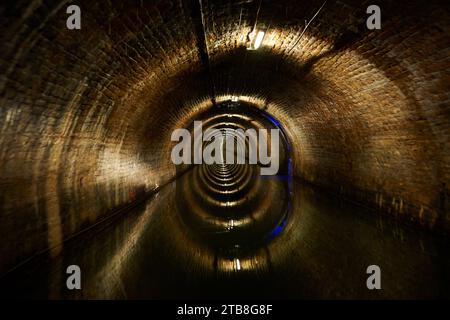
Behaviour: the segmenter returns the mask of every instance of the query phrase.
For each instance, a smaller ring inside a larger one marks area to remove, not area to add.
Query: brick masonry
[[[296,176],[426,228],[441,226],[450,229],[448,202],[450,167],[450,10],[436,1],[420,1],[404,4],[394,1],[377,1],[382,9],[382,30],[369,31],[365,27],[367,1],[329,1],[301,38],[306,19],[311,19],[322,1],[262,1],[258,12],[259,1],[202,1],[206,47],[210,64],[209,70],[202,58],[198,16],[191,1],[77,1],[82,11],[82,30],[67,31],[65,10],[71,1],[42,1],[13,1],[0,5],[0,175],[0,274],[39,251],[49,248],[54,255],[60,251],[62,240],[109,214],[116,207],[135,200],[142,193],[156,188],[175,176],[175,169],[170,162],[170,135],[172,131],[211,105],[211,91],[217,101],[235,95],[271,112],[284,125],[294,148],[293,158]],[[262,48],[247,52],[248,34],[254,25],[267,31]]]

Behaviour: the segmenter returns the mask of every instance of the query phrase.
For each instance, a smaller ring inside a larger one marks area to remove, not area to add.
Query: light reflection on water
[[[365,209],[331,197],[299,182],[293,182],[294,194],[289,215],[277,235],[267,242],[244,249],[239,244],[223,250],[194,235],[191,229],[187,228],[180,215],[175,183],[166,186],[147,204],[92,231],[70,241],[65,246],[62,255],[55,259],[39,257],[1,281],[2,294],[40,298],[200,298],[225,297],[326,298],[428,298],[449,297],[449,275],[450,265],[448,241],[408,229]],[[71,264],[80,265],[82,272],[82,291],[65,290],[65,268]],[[382,291],[369,291],[366,287],[366,267],[373,264],[379,265],[382,272]]]

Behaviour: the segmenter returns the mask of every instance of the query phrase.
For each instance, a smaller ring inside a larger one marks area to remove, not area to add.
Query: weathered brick
[[[260,11],[256,14],[259,1],[202,1],[210,72],[201,57],[193,5],[194,1],[77,1],[82,9],[82,31],[66,30],[66,3],[59,1],[11,1],[1,5],[0,36],[0,232],[2,236],[0,274],[39,250],[58,245],[62,240],[102,217],[113,209],[134,199],[133,193],[154,189],[174,176],[175,170],[170,161],[170,135],[173,129],[185,123],[211,105],[210,86],[213,81],[217,101],[237,96],[271,112],[284,126],[294,147],[293,156],[296,176],[367,203],[406,220],[412,220],[429,227],[439,224],[449,226],[448,204],[443,208],[441,199],[450,186],[450,95],[449,90],[450,56],[450,15],[447,4],[443,9],[436,1],[420,1],[404,4],[394,1],[378,1],[383,11],[382,31],[367,31],[365,27],[367,1],[329,1],[301,38],[305,22],[312,17],[323,1],[262,1]],[[246,51],[247,36],[254,26],[268,29],[263,45],[258,51]]]

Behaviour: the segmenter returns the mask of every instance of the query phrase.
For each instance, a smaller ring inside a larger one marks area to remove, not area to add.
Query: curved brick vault
[[[66,27],[68,1],[16,1],[0,5],[0,59],[1,65],[0,88],[0,235],[0,271],[5,271],[39,251],[50,248],[57,253],[61,241],[174,178],[176,171],[170,160],[170,135],[172,130],[212,105],[236,96],[268,111],[282,123],[293,145],[294,175],[406,221],[413,221],[425,227],[449,226],[448,209],[442,199],[448,190],[450,173],[450,57],[450,11],[432,1],[411,5],[400,4],[396,1],[378,1],[382,9],[382,29],[371,31],[366,29],[367,1],[329,1],[301,38],[306,20],[312,17],[322,2],[316,1],[254,1],[202,1],[201,9],[196,1],[77,1],[82,10],[82,29],[69,31]],[[246,51],[247,36],[254,26],[267,32],[260,50]]]

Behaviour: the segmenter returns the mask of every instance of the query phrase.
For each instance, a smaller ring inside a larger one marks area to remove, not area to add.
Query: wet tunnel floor
[[[337,299],[357,298],[368,299],[449,298],[450,278],[449,241],[412,230],[354,204],[340,200],[297,181],[293,183],[292,205],[288,218],[277,236],[250,250],[220,251],[192,235],[192,230],[184,224],[178,213],[176,185],[178,180],[165,187],[145,204],[122,216],[113,218],[89,231],[66,242],[62,252],[57,258],[41,255],[1,279],[0,284],[2,295],[9,297],[64,299],[116,298],[122,299],[173,298],[288,298]],[[66,287],[66,267],[73,264],[80,266],[82,274],[82,289],[70,291]],[[381,268],[381,290],[368,290],[366,268],[374,264]],[[189,179],[188,175],[180,179]]]

